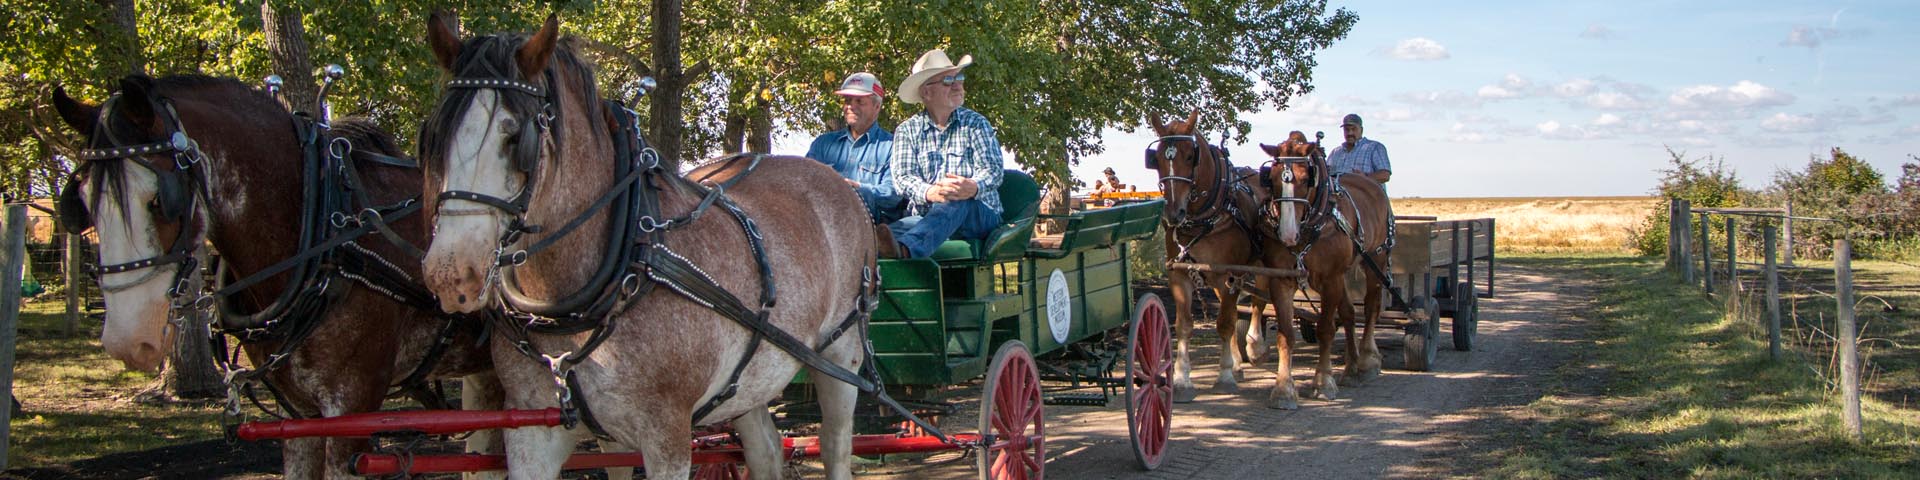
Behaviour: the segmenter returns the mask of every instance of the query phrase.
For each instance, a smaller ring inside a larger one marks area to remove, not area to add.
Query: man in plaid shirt
[[[965,91],[963,69],[972,63],[967,55],[956,65],[939,48],[922,55],[899,90],[900,99],[910,104],[925,104],[925,109],[899,124],[894,138],[891,163],[896,191],[908,198],[908,217],[889,225],[908,257],[929,257],[947,238],[983,239],[999,225],[1002,208],[998,194],[1003,171],[1003,157],[993,127],[978,113],[963,107]]]
[[[1333,149],[1328,158],[1334,173],[1354,173],[1361,174],[1383,185],[1391,179],[1391,165],[1386,149],[1382,143],[1364,137],[1363,120],[1356,114],[1347,114],[1342,121],[1342,131],[1346,142]]]

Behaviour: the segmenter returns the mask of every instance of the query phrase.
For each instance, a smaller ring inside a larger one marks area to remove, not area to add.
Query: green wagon
[[[1154,200],[1058,216],[1035,214],[1040,192],[1029,175],[1009,169],[999,190],[1005,209],[1002,226],[983,241],[947,241],[929,258],[880,261],[882,293],[868,328],[877,368],[886,384],[897,390],[935,391],[985,376],[979,417],[982,436],[1044,438],[1042,403],[1105,403],[1108,392],[1123,393],[1129,415],[1134,451],[1142,468],[1151,469],[1165,461],[1171,410],[1169,331],[1165,306],[1152,294],[1136,298],[1131,285],[1134,275],[1128,264],[1129,241],[1150,237],[1157,228],[1162,201]],[[983,476],[998,478],[1011,469],[1015,478],[1040,472],[1044,464],[1044,440],[1019,451],[1028,462],[999,461],[991,448],[980,458]],[[1101,393],[1047,397],[1040,388],[1042,370],[1051,378],[1070,377],[1074,384],[1101,387]],[[1036,221],[1057,224],[1057,233],[1035,238]],[[1109,375],[1123,362],[1123,374]]]

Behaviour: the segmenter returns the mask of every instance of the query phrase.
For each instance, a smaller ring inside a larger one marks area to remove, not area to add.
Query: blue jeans
[[[905,246],[911,258],[924,258],[929,256],[947,239],[983,239],[999,226],[1001,215],[976,198],[960,201],[933,204],[924,215],[910,216],[888,225],[894,233],[895,239]]]

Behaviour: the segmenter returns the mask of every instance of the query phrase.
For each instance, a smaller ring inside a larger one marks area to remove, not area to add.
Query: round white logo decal
[[[1066,278],[1061,270],[1054,269],[1048,279],[1046,307],[1047,320],[1053,337],[1058,343],[1066,343],[1071,328],[1071,300]]]

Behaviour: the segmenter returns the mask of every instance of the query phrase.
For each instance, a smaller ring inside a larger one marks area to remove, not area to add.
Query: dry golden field
[[[1396,198],[1392,204],[1396,215],[1436,216],[1443,220],[1491,217],[1496,219],[1496,243],[1500,251],[1523,252],[1626,252],[1630,232],[1642,224],[1647,214],[1659,205],[1656,197],[1517,197],[1511,198]]]

